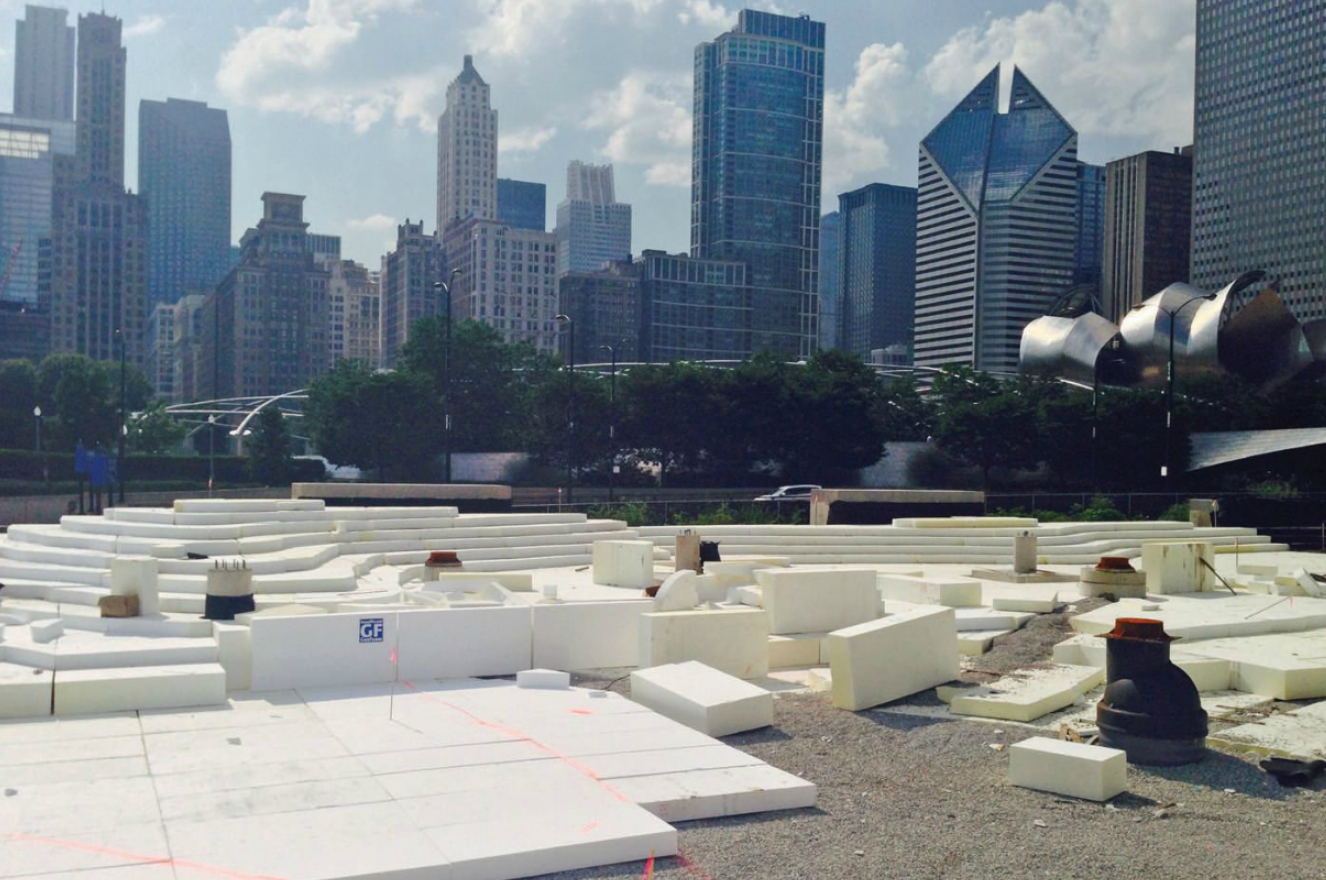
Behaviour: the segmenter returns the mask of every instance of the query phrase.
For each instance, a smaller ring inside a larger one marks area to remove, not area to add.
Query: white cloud
[[[358,230],[372,230],[389,229],[396,224],[396,219],[381,213],[375,213],[363,218],[351,219],[346,222],[347,228]]]
[[[690,151],[692,136],[691,103],[691,76],[689,72],[655,72],[632,70],[624,77],[616,88],[598,93],[591,101],[591,110],[584,123],[585,128],[609,132],[601,153],[616,163],[646,165],[646,181],[653,184],[688,187],[690,180]]]
[[[426,128],[433,115],[426,106],[439,89],[435,78],[425,75],[400,76],[365,82],[360,77],[347,84],[328,83],[330,64],[356,41],[365,23],[375,23],[380,14],[416,7],[420,0],[308,0],[305,8],[287,7],[263,25],[239,33],[236,41],[222,58],[215,80],[222,93],[232,102],[269,111],[298,112],[330,123],[350,123],[358,133],[367,130],[390,112],[398,123],[416,119]]]
[[[662,4],[667,0],[474,0],[482,24],[470,31],[468,43],[478,52],[502,56],[519,56],[550,42],[560,42],[568,28],[569,19],[582,12],[592,12],[600,15],[618,12],[639,16]]]
[[[688,24],[693,21],[699,24],[718,29],[730,28],[735,21],[737,14],[720,5],[714,4],[706,0],[686,0],[678,14],[679,21],[683,24]]]
[[[909,68],[907,51],[901,43],[889,45],[877,43],[864,48],[856,61],[854,79],[845,89],[826,91],[824,106],[824,156],[823,183],[824,203],[829,204],[853,182],[862,182],[864,175],[889,167],[890,151],[882,130],[898,124],[911,93],[913,76]]]
[[[555,127],[528,126],[507,132],[499,132],[498,145],[498,153],[524,153],[536,151],[554,137],[557,131]]]
[[[1186,143],[1191,136],[1193,81],[1195,0],[1078,0],[1070,2],[1055,1],[1013,17],[995,18],[957,33],[932,57],[923,74],[934,91],[954,99],[968,92],[995,63],[1008,60],[1020,66],[1071,124],[1081,133],[1142,136],[1164,144]]]
[[[123,29],[123,36],[128,39],[149,35],[159,32],[165,24],[165,19],[162,15],[150,14],[141,17],[133,24]]]

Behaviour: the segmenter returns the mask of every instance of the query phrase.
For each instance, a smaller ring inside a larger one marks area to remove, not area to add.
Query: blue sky
[[[547,183],[550,221],[571,159],[615,164],[618,199],[634,204],[634,249],[688,247],[691,78],[694,45],[731,27],[740,6],[706,0],[107,0],[104,11],[124,19],[128,52],[128,183],[136,187],[136,120],[139,99],[190,98],[228,109],[234,146],[233,238],[258,220],[263,190],[303,193],[313,230],[344,235],[344,254],[375,268],[403,218],[435,217],[435,128],[448,84],[468,52],[491,87],[500,116],[499,175]],[[840,192],[874,181],[915,185],[917,142],[995,63],[1016,62],[1079,131],[1080,156],[1095,163],[1142,149],[1167,149],[1190,141],[1194,0],[804,0],[796,6],[780,0],[753,5],[809,15],[827,23],[824,211],[833,210]],[[7,109],[12,91],[13,21],[22,15],[22,2],[0,0],[0,107]],[[62,3],[73,13],[101,9],[102,1]]]

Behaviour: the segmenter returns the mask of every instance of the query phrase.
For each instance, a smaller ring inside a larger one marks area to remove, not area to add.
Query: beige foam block
[[[1003,629],[995,630],[979,630],[958,632],[957,643],[959,653],[965,656],[980,656],[990,649],[995,638],[1011,631]]]
[[[1095,667],[1056,665],[1048,668],[1023,670],[983,687],[967,689],[953,697],[949,707],[954,713],[1012,721],[1028,722],[1054,711],[1070,706],[1083,694],[1104,682],[1105,670]]]
[[[768,726],[773,722],[773,697],[771,692],[697,662],[691,661],[639,670],[631,674],[631,698],[656,712],[710,736],[718,737]]]
[[[1326,697],[1326,629],[1313,631],[1204,641],[1185,644],[1183,655],[1228,661],[1231,673],[1230,684],[1236,690],[1287,700],[1311,699]]]
[[[1212,590],[1215,580],[1208,565],[1214,565],[1213,545],[1209,542],[1199,541],[1161,541],[1144,543],[1142,566],[1145,572],[1147,593],[1153,595],[1198,592]]]
[[[865,568],[832,570],[762,569],[754,573],[761,590],[763,606],[769,615],[770,631],[775,634],[817,632],[826,632],[873,620],[878,616],[880,601],[876,586],[876,571]]]
[[[52,701],[53,671],[0,662],[0,718],[21,718],[47,715],[51,714]]]
[[[1049,597],[997,596],[992,599],[992,607],[997,611],[1043,613],[1052,613],[1059,605],[1058,593]]]
[[[768,671],[768,617],[762,609],[742,607],[688,611],[644,613],[639,617],[639,667],[643,668],[691,660],[695,660],[726,673],[745,679],[764,677]]]
[[[592,572],[594,583],[613,586],[643,589],[653,585],[653,565],[655,545],[651,541],[635,540],[609,540],[593,542]]]
[[[832,700],[836,707],[857,711],[899,699],[954,679],[959,673],[955,618],[953,609],[934,606],[920,606],[910,610],[833,632],[827,638],[832,681]]]
[[[827,633],[804,633],[796,634],[770,635],[768,640],[769,666],[771,670],[816,666],[822,662],[823,643]]]
[[[54,685],[54,713],[60,715],[104,713],[138,709],[151,709],[224,704],[226,700],[226,671],[219,663],[168,666],[73,670],[57,673]]]
[[[1326,702],[1319,702],[1290,713],[1279,713],[1253,723],[1239,725],[1211,733],[1207,739],[1238,750],[1308,760],[1326,759]]]
[[[817,793],[816,785],[768,765],[755,765],[613,779],[612,786],[632,801],[665,821],[677,822],[769,811],[806,808],[814,805]]]
[[[1099,636],[1087,634],[1077,634],[1056,644],[1053,649],[1052,657],[1057,664],[1105,667],[1106,641]]]
[[[1009,750],[1009,781],[1016,786],[1096,801],[1105,801],[1127,790],[1127,765],[1125,753],[1121,750],[1038,737],[1012,745]]]

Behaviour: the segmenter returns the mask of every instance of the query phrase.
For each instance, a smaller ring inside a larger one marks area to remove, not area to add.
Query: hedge
[[[209,476],[209,458],[204,456],[130,455],[126,459],[126,481],[177,481],[206,482]],[[21,450],[0,450],[0,480],[43,481],[43,467],[47,468],[49,480],[56,481],[78,480],[73,468],[73,455],[69,453],[56,453]],[[251,483],[247,456],[217,455],[215,459],[215,476],[218,483]],[[319,460],[297,459],[292,462],[291,482],[317,482],[325,479],[325,468]]]

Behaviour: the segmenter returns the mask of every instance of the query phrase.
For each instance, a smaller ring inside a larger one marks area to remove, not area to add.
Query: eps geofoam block
[[[844,569],[813,571],[790,569],[761,569],[754,573],[760,588],[763,606],[769,617],[770,632],[776,634],[832,631],[875,619],[879,614],[880,600],[876,585],[876,572],[872,569]]]
[[[773,700],[771,692],[695,661],[690,661],[639,670],[631,674],[631,698],[656,712],[709,736],[719,737],[767,726],[773,722]]]
[[[828,653],[832,676],[832,700],[836,707],[857,711],[905,697],[956,678],[959,672],[955,615],[951,607],[921,606],[910,610],[833,632],[827,638]]]
[[[653,573],[654,544],[650,541],[635,540],[610,540],[593,542],[592,573],[594,583],[604,585],[643,589],[653,584]]]
[[[1197,592],[1214,589],[1215,580],[1212,571],[1214,560],[1214,549],[1210,542],[1198,541],[1144,542],[1142,563],[1146,579],[1146,592],[1152,595]]]
[[[518,688],[542,690],[565,690],[570,688],[570,675],[566,672],[544,669],[530,669],[517,672],[516,679]]]
[[[1107,801],[1127,789],[1127,765],[1125,753],[1121,750],[1040,737],[1036,737],[1010,746],[1009,781],[1016,786],[1096,801]]]
[[[742,607],[672,612],[647,613],[640,616],[638,667],[644,668],[690,660],[696,660],[721,671],[745,679],[763,677],[768,673],[768,617],[762,609]]]

